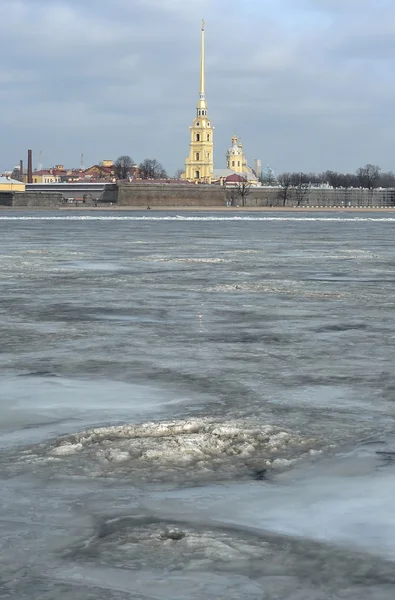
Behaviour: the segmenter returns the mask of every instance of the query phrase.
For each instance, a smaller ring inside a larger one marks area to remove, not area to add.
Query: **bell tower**
[[[207,113],[207,104],[205,92],[205,24],[202,20],[201,35],[200,85],[200,92],[196,112],[196,116],[190,127],[190,151],[185,163],[185,172],[182,177],[190,181],[206,183],[211,183],[213,176],[214,165],[213,154],[214,147],[213,140],[213,135],[214,129]]]
[[[226,157],[227,159],[227,168],[237,173],[244,173],[248,172],[247,162],[244,153],[242,143],[238,139],[235,134],[232,139],[232,146],[228,149]]]

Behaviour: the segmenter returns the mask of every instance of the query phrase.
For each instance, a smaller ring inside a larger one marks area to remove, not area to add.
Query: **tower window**
[[[196,135],[196,141],[199,142],[200,140],[200,135],[198,132]]]
[[[207,141],[210,141],[210,134],[207,134]]]
[[[235,161],[232,161],[232,167],[236,166],[235,165]]]
[[[196,160],[199,161],[200,159],[200,154],[198,151],[196,154]]]
[[[197,121],[196,126],[199,127],[200,125],[199,121],[198,123]]]
[[[238,167],[240,167],[240,161],[238,161]]]
[[[207,126],[210,127],[210,123],[208,121]]]
[[[195,176],[196,179],[199,179],[200,177],[200,172],[198,171],[196,171]]]

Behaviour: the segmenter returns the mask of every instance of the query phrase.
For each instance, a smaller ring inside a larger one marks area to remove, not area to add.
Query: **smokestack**
[[[28,151],[28,164],[27,179],[27,183],[31,183],[33,182],[32,161],[32,151],[30,148]]]
[[[20,160],[20,181],[23,182],[23,174],[24,176],[23,169],[23,160]]]

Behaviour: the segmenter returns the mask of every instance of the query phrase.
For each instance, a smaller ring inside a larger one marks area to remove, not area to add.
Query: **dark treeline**
[[[377,165],[368,164],[357,170],[355,174],[351,173],[341,173],[329,170],[321,173],[283,173],[277,177],[277,182],[282,188],[300,188],[310,187],[316,185],[327,184],[334,188],[366,188],[371,189],[380,187],[385,188],[390,188],[395,187],[395,175],[392,171],[383,173]],[[272,185],[276,182],[263,178],[262,183]]]
[[[160,162],[155,159],[144,159],[139,165],[135,165],[134,160],[129,156],[125,155],[119,157],[114,164],[114,170],[116,178],[122,180],[127,179],[137,173],[140,179],[167,179],[167,174]]]

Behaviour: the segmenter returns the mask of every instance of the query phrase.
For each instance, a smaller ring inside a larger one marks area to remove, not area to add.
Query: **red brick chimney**
[[[28,151],[28,162],[27,179],[27,183],[33,183],[33,179],[32,160],[32,151],[30,148]]]

